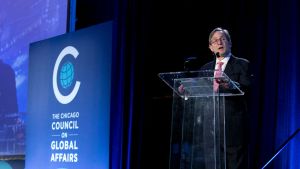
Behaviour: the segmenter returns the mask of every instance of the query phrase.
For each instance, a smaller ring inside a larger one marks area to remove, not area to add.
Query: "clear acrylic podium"
[[[226,151],[225,114],[226,116],[225,107],[225,97],[243,95],[244,93],[239,88],[235,82],[231,81],[224,72],[221,77],[217,79],[214,78],[214,71],[205,70],[207,71],[175,72],[159,73],[159,77],[173,90],[172,119],[170,153],[169,169],[226,169]],[[214,80],[217,80],[221,83],[218,91],[213,91],[213,84]]]

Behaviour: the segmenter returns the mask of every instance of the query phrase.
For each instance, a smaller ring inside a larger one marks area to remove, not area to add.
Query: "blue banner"
[[[109,169],[109,143],[110,99],[111,73],[112,47],[112,22],[107,22],[86,29],[31,44],[30,48],[29,69],[29,83],[28,116],[26,130],[26,169],[100,169]]]

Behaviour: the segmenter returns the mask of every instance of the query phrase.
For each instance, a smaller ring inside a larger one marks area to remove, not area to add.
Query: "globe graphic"
[[[12,169],[12,168],[8,163],[4,161],[0,161],[0,168],[3,169]]]
[[[67,62],[63,64],[60,71],[60,82],[62,87],[66,89],[71,86],[74,78],[74,67],[72,63],[71,62]]]

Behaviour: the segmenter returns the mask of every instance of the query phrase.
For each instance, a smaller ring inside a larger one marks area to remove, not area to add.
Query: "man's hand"
[[[222,77],[218,77],[217,79],[216,77],[216,82],[220,85],[218,86],[226,89],[229,89],[230,87],[230,80],[229,80],[226,78]]]
[[[181,84],[178,88],[179,93],[182,94],[185,92],[184,86]]]

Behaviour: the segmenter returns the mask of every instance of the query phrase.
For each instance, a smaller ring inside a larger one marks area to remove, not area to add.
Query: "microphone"
[[[220,56],[219,52],[214,53],[213,51],[214,56],[218,58],[220,57]]]

